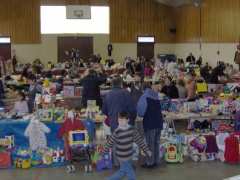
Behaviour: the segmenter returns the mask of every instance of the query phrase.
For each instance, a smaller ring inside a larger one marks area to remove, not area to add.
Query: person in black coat
[[[89,69],[87,74],[80,82],[80,83],[83,87],[82,96],[82,101],[81,103],[83,107],[87,107],[87,101],[90,100],[96,100],[96,104],[100,107],[102,107],[102,101],[100,93],[100,85],[104,83],[105,83],[106,79],[107,78],[103,75],[101,75],[97,74],[97,72],[91,69]]]
[[[161,92],[165,94],[167,96],[172,99],[176,99],[179,98],[178,88],[177,88],[175,84],[172,80],[171,77],[168,77],[167,79],[166,77],[165,84],[162,89]]]
[[[224,63],[220,62],[219,62],[217,66],[218,67],[215,67],[212,71],[210,79],[210,83],[217,84],[219,84],[219,77],[226,75],[224,73],[225,67]]]
[[[187,58],[186,57],[186,62],[193,64],[195,64],[196,59],[191,52]]]

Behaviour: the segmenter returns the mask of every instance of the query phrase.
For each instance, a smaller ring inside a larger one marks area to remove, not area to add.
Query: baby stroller
[[[74,162],[82,163],[84,166],[85,172],[92,172],[92,161],[91,157],[94,151],[94,146],[91,142],[90,144],[88,133],[87,130],[79,130],[75,131],[70,131],[68,137],[68,149],[66,149],[66,153],[70,162],[70,163],[67,167],[67,171],[68,173],[72,173],[75,172],[76,169],[74,165],[73,166]]]

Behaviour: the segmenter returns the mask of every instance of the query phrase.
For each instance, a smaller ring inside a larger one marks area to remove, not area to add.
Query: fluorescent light
[[[141,43],[154,43],[155,42],[155,38],[151,36],[152,37],[138,37],[138,42]]]
[[[11,41],[10,37],[0,37],[0,43],[11,43]]]

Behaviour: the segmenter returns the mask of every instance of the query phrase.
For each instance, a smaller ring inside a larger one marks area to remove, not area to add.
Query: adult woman
[[[159,83],[157,82],[151,86],[150,84],[145,84],[145,89],[144,93],[140,98],[137,107],[138,116],[143,118],[143,125],[144,133],[148,147],[152,153],[152,156],[147,158],[146,163],[142,166],[145,168],[153,168],[159,165],[159,147],[161,132],[163,125],[163,120],[159,95]]]

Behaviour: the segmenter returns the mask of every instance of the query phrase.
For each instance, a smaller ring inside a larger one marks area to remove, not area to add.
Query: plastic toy
[[[84,165],[85,172],[92,172],[92,163],[91,154],[94,147],[91,143],[90,145],[88,131],[86,130],[78,130],[76,131],[70,131],[68,137],[68,142],[70,146],[71,156],[72,154],[70,165],[67,166],[67,172],[70,173],[74,172],[75,170],[75,166],[71,163],[76,162],[85,162]]]
[[[171,163],[183,163],[184,159],[183,161],[183,154],[181,149],[181,145],[180,144],[178,145],[169,143],[166,148],[165,159],[166,162]]]
[[[55,108],[53,111],[53,121],[58,122],[56,123],[60,123],[64,121],[64,113],[65,113],[64,109],[60,108]]]
[[[87,130],[79,130],[77,131],[70,131],[69,134],[69,145],[71,146],[75,146],[80,145],[87,146],[89,143],[89,138]]]
[[[66,161],[65,160],[65,158],[63,150],[60,150],[59,147],[56,151],[55,149],[52,156],[53,162],[54,163],[58,163]]]
[[[31,166],[31,152],[27,150],[22,150],[20,148],[14,156],[14,164],[16,168],[27,169],[29,169]]]
[[[40,153],[38,152],[33,152],[31,158],[31,162],[32,166],[37,166],[42,164],[42,157]]]
[[[96,169],[97,171],[101,171],[107,169],[112,169],[112,164],[111,153],[107,154],[105,154],[101,156],[100,155],[100,160],[97,161],[96,165]]]
[[[8,152],[0,152],[0,168],[7,168],[11,167],[11,154]]]
[[[11,149],[15,146],[14,136],[12,135],[10,136],[5,136],[4,138],[0,138],[0,146],[3,146],[4,148]]]

